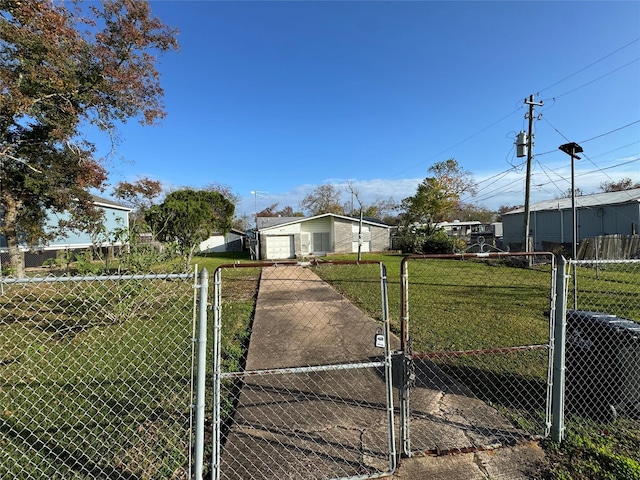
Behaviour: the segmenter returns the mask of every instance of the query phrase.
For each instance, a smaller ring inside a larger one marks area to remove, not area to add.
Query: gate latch
[[[385,339],[381,329],[379,327],[376,332],[374,340],[374,344],[376,348],[384,348],[385,346]]]

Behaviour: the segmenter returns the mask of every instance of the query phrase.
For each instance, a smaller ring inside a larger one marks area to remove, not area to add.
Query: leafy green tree
[[[184,189],[174,191],[167,195],[161,204],[151,207],[146,213],[146,221],[153,227],[157,237],[160,241],[175,242],[185,262],[185,270],[189,265],[192,257],[200,242],[205,240],[214,233],[227,233],[231,227],[235,209],[233,204],[218,192],[203,190]]]
[[[429,172],[433,175],[426,178],[419,184],[415,195],[404,199],[401,204],[403,220],[404,224],[418,223],[433,227],[440,222],[452,220],[456,211],[460,209],[460,199],[463,194],[475,195],[477,188],[476,183],[473,179],[470,172],[459,166],[456,160],[450,159],[443,162],[439,162],[430,167]]]
[[[93,207],[89,189],[102,189],[107,177],[102,161],[94,158],[94,145],[80,139],[82,129],[90,124],[113,136],[117,124],[136,117],[144,126],[153,124],[165,115],[155,55],[178,47],[174,32],[152,16],[147,0],[104,0],[100,2],[23,0],[0,0],[0,174],[1,234],[6,237],[12,269],[21,277],[24,271],[18,247],[21,240],[30,245],[46,242],[67,228],[87,229],[99,222],[100,212]],[[47,213],[70,212],[70,220],[60,224],[59,231],[46,230]]]

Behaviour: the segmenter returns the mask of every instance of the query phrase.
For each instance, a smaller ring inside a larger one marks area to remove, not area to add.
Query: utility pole
[[[529,111],[527,115],[528,121],[527,155],[526,181],[525,192],[524,217],[524,236],[525,244],[524,251],[529,252],[533,250],[530,239],[530,193],[531,167],[533,155],[533,128],[534,106],[542,106],[544,102],[534,102],[534,95],[530,95],[529,99],[525,99],[524,103],[529,105]]]

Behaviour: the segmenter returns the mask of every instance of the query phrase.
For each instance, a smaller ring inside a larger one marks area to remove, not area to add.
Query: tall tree
[[[146,221],[153,227],[158,239],[162,241],[175,241],[185,261],[185,268],[187,268],[198,244],[205,240],[213,233],[226,233],[231,227],[235,209],[233,203],[217,192],[202,190],[183,189],[174,191],[167,195],[162,204],[151,207],[146,213]]]
[[[0,0],[0,163],[0,200],[2,205],[0,231],[6,238],[11,265],[20,277],[24,274],[18,243],[35,244],[48,241],[58,232],[46,231],[47,213],[70,212],[72,221],[59,225],[61,229],[72,227],[83,229],[99,220],[99,213],[92,205],[89,189],[105,187],[106,171],[100,159],[94,159],[94,145],[79,139],[82,128],[90,123],[112,135],[117,124],[136,117],[144,126],[153,124],[165,116],[155,54],[177,48],[175,32],[152,15],[146,0],[103,0],[98,4],[92,2],[85,5],[79,0],[68,2],[48,0]]]
[[[204,190],[216,192],[220,194],[235,205],[236,205],[240,202],[240,198],[237,194],[233,192],[232,188],[228,185],[218,182],[214,182],[204,187]]]
[[[459,166],[456,160],[450,159],[443,162],[439,162],[430,167],[428,171],[433,175],[425,178],[418,186],[415,196],[405,198],[402,202],[401,207],[404,211],[403,216],[403,223],[408,224],[417,222],[422,224],[433,225],[440,222],[451,220],[456,211],[460,208],[460,199],[463,194],[475,195],[477,188],[476,183],[473,179],[471,173]]]
[[[274,203],[264,209],[256,214],[257,217],[298,217],[303,216],[302,212],[295,212],[291,206],[286,206],[280,209],[278,203]]]
[[[382,220],[390,220],[395,221],[393,214],[399,207],[398,203],[390,197],[385,200],[378,198],[370,203],[363,202],[359,190],[355,187],[351,181],[347,182],[346,190],[350,197],[350,201],[344,205],[344,211],[349,213],[352,216],[358,216],[362,212],[363,217],[371,217]]]
[[[327,184],[319,186],[310,193],[304,197],[300,204],[300,209],[312,215],[318,215],[326,213],[331,213],[344,215],[344,209],[340,202],[340,191],[332,185]]]
[[[114,190],[114,196],[124,203],[128,207],[133,208],[133,220],[135,225],[140,226],[144,223],[144,218],[145,212],[155,204],[155,200],[160,196],[163,190],[162,182],[156,180],[152,180],[147,177],[142,177],[133,182],[122,181],[117,184]]]
[[[458,208],[454,213],[455,219],[462,221],[479,221],[482,223],[490,223],[494,221],[496,217],[496,212],[479,205],[468,203],[461,203]]]

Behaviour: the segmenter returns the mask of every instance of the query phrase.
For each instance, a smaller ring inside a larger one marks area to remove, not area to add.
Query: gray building
[[[638,235],[640,222],[640,188],[625,191],[576,196],[577,227],[577,242],[583,239],[607,235]],[[571,198],[562,198],[537,203],[530,206],[530,233],[535,250],[548,250],[551,245],[571,245],[573,236]],[[524,207],[506,213],[502,216],[504,239],[504,244],[512,250],[520,250],[524,244]]]
[[[354,253],[358,251],[359,235],[361,252],[376,252],[388,250],[390,245],[390,226],[374,219],[363,219],[361,226],[359,219],[335,214],[328,213],[310,217],[261,217],[257,218],[258,228],[259,258],[272,260],[294,258],[302,258],[308,256],[320,256],[332,253]]]

